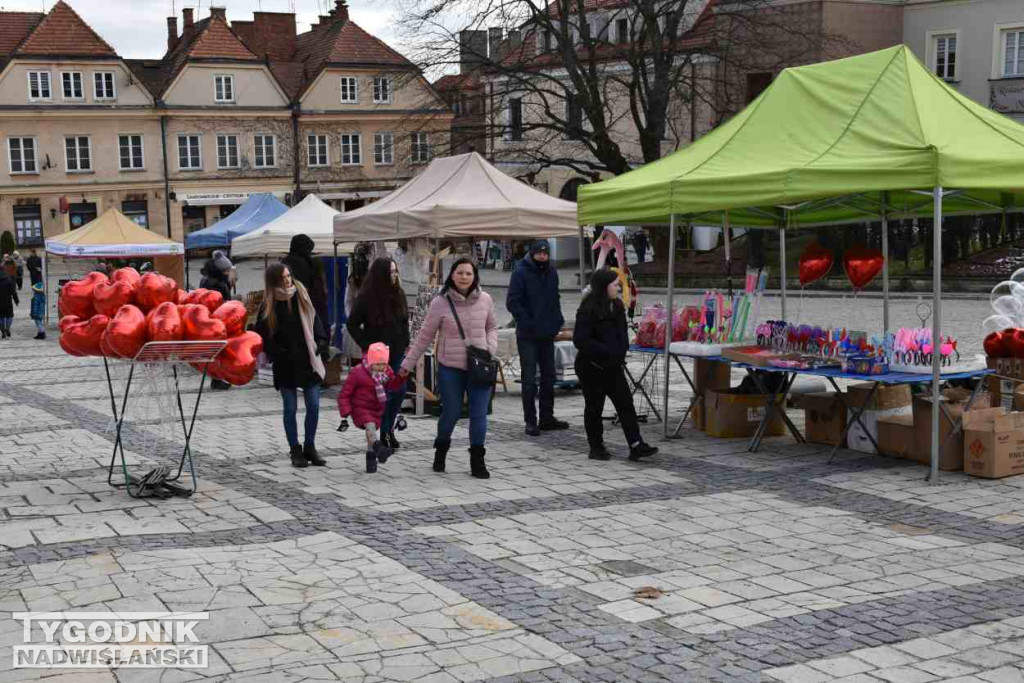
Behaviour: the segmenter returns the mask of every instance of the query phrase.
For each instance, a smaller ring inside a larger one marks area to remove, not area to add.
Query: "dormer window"
[[[373,82],[373,102],[376,104],[386,104],[391,102],[391,79],[386,77],[374,77]]]
[[[340,77],[340,103],[358,103],[358,92],[357,79],[354,77]]]
[[[28,81],[29,101],[48,100],[52,99],[51,80],[51,76],[49,72],[45,71],[29,71],[27,74]]]
[[[234,102],[234,84],[232,75],[217,75],[215,78],[215,102],[220,103],[230,103]]]
[[[96,72],[94,75],[94,100],[116,100],[115,77],[114,72]]]
[[[84,97],[82,76],[82,72],[62,72],[61,76],[63,100],[82,100]]]

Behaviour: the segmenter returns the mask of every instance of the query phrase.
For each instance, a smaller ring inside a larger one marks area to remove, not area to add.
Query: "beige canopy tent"
[[[285,213],[252,232],[231,239],[231,257],[278,255],[288,254],[292,237],[299,234],[305,234],[315,242],[314,253],[318,255],[328,255],[334,251],[334,239],[333,218],[342,214],[311,193]],[[338,245],[338,251],[345,253],[350,252],[354,244]]]

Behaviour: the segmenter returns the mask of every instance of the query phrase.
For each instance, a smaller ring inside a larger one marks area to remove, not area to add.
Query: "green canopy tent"
[[[581,187],[578,199],[579,224],[669,223],[670,227],[669,273],[674,273],[675,228],[681,221],[779,229],[783,256],[783,316],[785,312],[785,229],[882,220],[883,250],[887,252],[887,219],[932,215],[938,228],[944,215],[1024,210],[1024,127],[964,96],[928,71],[905,45],[859,56],[786,70],[746,109],[690,146],[663,159],[607,181]],[[941,336],[941,228],[933,230],[933,337]],[[931,480],[937,479],[939,411],[933,411]],[[937,353],[932,366],[934,398],[939,395],[940,359]],[[888,265],[882,273],[885,298],[884,326],[888,328]],[[668,304],[672,306],[673,278],[669,277]],[[666,364],[665,410],[668,401]]]

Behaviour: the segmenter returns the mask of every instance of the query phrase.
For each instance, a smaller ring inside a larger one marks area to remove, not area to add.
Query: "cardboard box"
[[[768,397],[758,394],[740,394],[731,389],[719,391],[709,389],[704,396],[707,410],[706,421],[706,430],[709,436],[721,438],[737,438],[753,436],[764,416],[767,408]],[[780,414],[786,409],[779,397],[775,414],[766,431],[765,436],[778,436],[784,434],[785,426]]]
[[[915,436],[913,414],[898,414],[878,418],[878,442],[882,454],[894,457],[905,458],[910,457],[913,451]]]
[[[920,394],[914,397],[913,410],[915,433],[915,447],[911,458],[923,464],[930,464],[931,460],[932,398],[930,394]],[[948,438],[953,429],[949,419],[940,414],[939,427],[939,442],[946,445],[939,457],[939,468],[943,470],[962,470],[964,466],[964,440],[960,438]],[[945,405],[954,424],[963,415],[970,392],[959,389],[951,389],[943,392],[942,401]],[[985,393],[979,393],[972,405],[972,409],[985,409],[990,403],[990,397]]]
[[[964,416],[964,434],[963,445],[966,455],[964,471],[973,476],[988,478],[999,478],[1024,473],[1024,413],[1017,412],[1005,414],[1002,408],[988,408],[968,411]]]
[[[912,410],[910,389],[908,385],[880,385],[872,395],[870,402],[866,404],[873,382],[851,384],[847,389],[847,403],[850,408],[846,421],[854,421],[853,410],[862,406],[867,406],[861,415],[860,422],[853,422],[847,435],[847,448],[860,452],[874,454],[878,452],[873,442],[879,442],[879,419],[911,415]]]
[[[707,390],[726,390],[730,388],[731,380],[731,364],[720,361],[713,361],[703,358],[697,358],[694,362],[694,368],[692,376],[696,392],[694,398],[694,403],[691,414],[695,428],[703,431],[706,427],[706,412],[703,405],[703,401],[700,397],[704,396]]]
[[[728,347],[723,349],[722,356],[732,361],[758,367],[769,367],[771,359],[780,356],[780,352],[774,350],[762,348],[755,345],[748,346]]]
[[[884,411],[896,408],[901,408],[911,405],[911,393],[909,385],[880,385],[872,396],[870,404],[866,406],[868,410],[879,410]],[[864,406],[868,395],[874,382],[864,382],[848,385],[846,397],[848,406],[851,408]]]
[[[817,392],[801,395],[797,401],[798,406],[805,410],[805,428],[804,433],[806,440],[810,443],[834,445],[839,443],[847,422],[847,413],[841,400],[836,392]]]
[[[1020,407],[1024,405],[1024,383],[1015,387],[1012,392],[1013,399],[1012,404],[1014,411],[1020,411],[1024,408]],[[1001,407],[997,405],[992,407]]]

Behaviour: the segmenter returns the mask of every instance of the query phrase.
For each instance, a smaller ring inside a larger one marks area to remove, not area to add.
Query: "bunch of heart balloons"
[[[1009,279],[1000,283],[993,288],[990,297],[993,313],[983,321],[982,328],[985,335],[984,346],[987,355],[996,358],[1024,358],[1024,267],[1014,272]]]
[[[104,273],[92,272],[80,280],[69,282],[62,287],[58,303],[61,348],[72,356],[102,356],[132,359],[148,341],[202,341],[227,340],[227,345],[210,365],[208,372],[212,377],[237,385],[249,384],[256,372],[256,358],[263,347],[260,335],[245,330],[247,314],[244,304],[237,301],[225,301],[219,292],[203,289],[186,292],[178,288],[173,279],[155,273],[139,274],[134,268],[121,268],[108,277]]]
[[[856,292],[861,290],[881,272],[884,264],[884,256],[880,250],[861,247],[850,247],[843,252],[843,267],[848,279]],[[805,286],[826,276],[831,270],[834,260],[834,253],[814,240],[802,252],[798,261],[798,273],[801,286]]]

